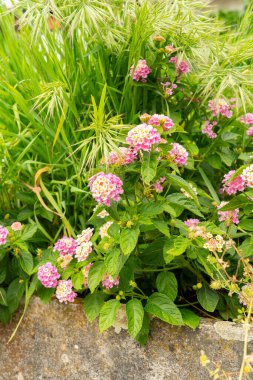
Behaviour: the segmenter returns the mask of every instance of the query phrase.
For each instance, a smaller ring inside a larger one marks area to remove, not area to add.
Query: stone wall
[[[240,359],[243,343],[243,326],[226,322],[203,319],[199,328],[195,332],[186,327],[174,327],[157,320],[152,320],[152,333],[149,343],[144,347],[140,347],[136,342],[132,340],[124,329],[125,323],[124,318],[117,322],[116,326],[102,334],[99,333],[97,321],[90,325],[83,313],[81,304],[62,305],[53,300],[49,305],[43,305],[37,298],[33,298],[24,320],[13,341],[9,345],[7,342],[18,320],[18,314],[9,326],[0,325],[0,380],[168,380],[204,380],[209,378],[205,369],[200,366],[199,361],[200,351],[204,349],[210,359],[218,363],[222,361],[222,367],[231,374],[233,379],[237,378],[237,372],[240,366]],[[249,336],[249,346],[253,352],[253,329]]]

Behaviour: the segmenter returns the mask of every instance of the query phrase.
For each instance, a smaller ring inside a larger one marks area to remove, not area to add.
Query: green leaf
[[[246,206],[253,203],[246,197],[243,195],[239,195],[235,197],[230,201],[230,202],[219,209],[219,211],[228,211],[233,210],[237,208],[241,208],[242,209]]]
[[[242,251],[242,255],[243,257],[247,257],[252,256],[252,251],[253,241],[252,237],[250,238],[245,239],[241,245],[240,246],[240,250]]]
[[[210,290],[209,286],[204,283],[202,286],[202,288],[197,290],[197,298],[200,304],[203,308],[209,312],[213,312],[215,310],[219,300],[219,297],[217,293],[211,289]]]
[[[36,224],[31,224],[33,225],[26,225],[24,228],[22,232],[21,239],[21,240],[26,241],[33,237],[33,236],[36,232],[37,231],[37,227]]]
[[[197,315],[192,311],[188,309],[184,308],[180,309],[180,313],[181,312],[184,323],[186,325],[192,328],[192,329],[196,329],[199,325],[200,321],[200,317]]]
[[[220,202],[219,198],[216,192],[215,191],[213,186],[208,178],[204,172],[202,168],[199,167],[198,169],[205,183],[205,184],[207,187],[214,201],[219,204]]]
[[[126,311],[128,322],[128,330],[130,335],[134,338],[136,337],[136,336],[140,331],[142,327],[144,315],[144,310],[141,301],[134,298],[126,303]]]
[[[18,307],[21,299],[24,293],[25,289],[25,284],[24,282],[20,282],[20,279],[19,278],[15,278],[10,284],[7,290],[6,298],[10,314],[17,310]]]
[[[105,259],[105,264],[107,272],[111,275],[114,276],[117,274],[118,265],[119,263],[119,259],[121,255],[121,253],[119,249],[114,249],[108,253]],[[126,257],[125,255],[124,257]]]
[[[86,315],[88,320],[91,322],[96,318],[97,318],[103,305],[105,300],[107,297],[107,295],[105,293],[101,292],[96,292],[98,293],[89,294],[85,297],[83,307],[84,307],[84,311]]]
[[[161,272],[157,277],[156,281],[156,285],[159,292],[166,295],[173,301],[176,299],[178,291],[178,287],[177,280],[173,272]]]
[[[145,309],[147,312],[172,325],[183,325],[184,323],[180,312],[176,305],[172,302],[170,298],[164,294],[158,293],[153,293],[148,299]]]
[[[148,339],[150,330],[150,319],[147,313],[145,311],[144,314],[143,323],[140,331],[135,338],[141,345],[145,345]]]
[[[238,226],[239,227],[243,229],[244,230],[249,231],[253,231],[253,219],[244,219],[242,220],[241,220]]]
[[[119,238],[120,234],[120,228],[118,224],[114,222],[109,228],[108,230],[108,234],[116,240]]]
[[[186,238],[182,236],[178,236],[178,237],[167,240],[164,246],[163,253],[164,258],[166,263],[170,262],[172,257],[178,256],[184,253],[190,243],[189,239]]]
[[[172,207],[182,206],[184,210],[185,209],[186,209],[190,211],[196,215],[201,217],[205,217],[204,216],[194,202],[186,197],[185,195],[177,193],[173,193],[175,194],[170,194],[167,198],[167,199]]]
[[[0,305],[7,306],[8,306],[6,296],[6,292],[4,288],[0,288]]]
[[[115,299],[114,299],[107,301],[102,307],[100,311],[99,318],[99,327],[101,333],[110,327],[111,327],[114,322],[116,318],[117,313],[120,307],[120,302]]]
[[[147,203],[142,203],[141,207],[139,209],[139,213],[144,216],[146,216],[145,215],[150,217],[153,216],[160,214],[164,211],[164,206],[163,202],[154,201],[150,201]]]
[[[181,188],[182,188],[188,192],[192,197],[196,204],[199,206],[199,202],[197,197],[193,190],[187,181],[186,181],[180,177],[176,175],[170,174],[166,174],[166,177],[173,183],[174,183]]]
[[[0,320],[1,322],[6,324],[9,323],[11,316],[11,314],[8,308],[8,307],[0,305]]]
[[[33,270],[33,257],[31,253],[27,251],[22,251],[20,254],[20,264],[22,268],[27,274],[31,275]]]
[[[131,229],[127,228],[126,228],[121,231],[120,238],[120,247],[123,253],[123,254],[127,255],[131,253],[134,249],[136,246],[138,241],[138,237],[140,232],[138,227],[132,227]]]
[[[95,292],[94,291],[101,281],[104,273],[105,273],[106,269],[103,261],[96,261],[91,267],[89,271],[88,278],[88,283],[91,293]]]
[[[43,287],[39,282],[37,290],[37,293],[36,293],[41,300],[44,304],[48,304],[52,297],[55,292],[55,288],[47,288]]]
[[[149,152],[143,152],[143,162],[141,166],[141,174],[143,179],[145,183],[149,185],[156,175],[157,165],[158,164],[157,157]]]
[[[165,235],[165,236],[170,237],[170,235],[169,228],[167,224],[164,220],[158,219],[154,219],[156,220],[152,220],[152,221],[154,225],[159,231]]]
[[[71,280],[72,280],[73,287],[77,290],[81,290],[83,288],[84,284],[84,273],[83,275],[82,271],[80,271],[76,273],[72,276]]]

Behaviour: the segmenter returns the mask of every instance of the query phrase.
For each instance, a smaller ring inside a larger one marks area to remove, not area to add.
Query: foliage
[[[251,4],[237,27],[227,28],[197,0],[158,1],[79,1],[26,1],[19,2],[10,12],[1,12],[0,52],[0,137],[1,141],[0,182],[0,200],[2,221],[5,215],[38,228],[35,238],[23,246],[26,259],[17,250],[17,241],[2,244],[7,267],[13,272],[15,284],[25,283],[27,300],[35,289],[43,301],[48,302],[56,290],[51,284],[58,281],[55,295],[62,302],[72,302],[78,293],[84,300],[84,310],[89,320],[99,317],[100,330],[104,331],[112,325],[120,308],[125,307],[130,335],[144,345],[148,337],[150,314],[174,325],[186,325],[196,329],[200,315],[215,315],[227,319],[236,319],[242,286],[251,282],[252,200],[251,164],[252,160],[252,89],[253,83],[252,58],[253,54],[252,9]],[[12,278],[6,277],[3,283],[4,291],[12,285]],[[39,265],[38,276],[44,287],[33,276]],[[50,284],[51,268],[52,263],[54,278]],[[15,31],[14,14],[18,20]],[[85,230],[79,237],[75,232]],[[36,248],[41,249],[35,258]],[[95,180],[100,175],[101,183]]]

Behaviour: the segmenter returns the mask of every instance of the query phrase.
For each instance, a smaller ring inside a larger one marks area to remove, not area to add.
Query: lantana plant
[[[112,325],[121,306],[126,311],[129,334],[141,343],[145,343],[148,337],[150,316],[154,316],[173,325],[186,325],[196,329],[200,319],[199,315],[212,313],[216,310],[225,318],[236,318],[240,302],[244,302],[246,289],[241,287],[246,280],[242,268],[249,265],[245,257],[249,256],[247,239],[241,244],[240,237],[248,235],[239,226],[249,223],[244,217],[240,223],[242,203],[236,197],[229,201],[214,202],[210,194],[215,192],[205,173],[200,169],[205,185],[200,187],[200,178],[190,181],[184,179],[185,174],[192,169],[193,153],[185,148],[180,127],[169,116],[142,114],[140,118],[140,123],[129,131],[123,145],[102,158],[100,167],[87,178],[88,187],[96,206],[86,228],[76,238],[63,236],[53,246],[54,258],[48,261],[46,254],[38,269],[38,278],[43,286],[62,303],[74,302],[78,294],[84,296],[84,310],[90,322],[99,316],[100,331],[104,331]],[[253,166],[249,165],[238,170],[228,172],[220,184],[220,193],[224,198],[240,191],[249,212],[253,210],[251,195]],[[222,114],[224,118],[231,118],[233,108],[222,100],[217,103],[209,102],[213,117]]]

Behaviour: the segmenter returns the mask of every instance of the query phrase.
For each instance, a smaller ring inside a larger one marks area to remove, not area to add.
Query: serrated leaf
[[[126,303],[126,311],[128,322],[128,330],[130,335],[134,338],[135,338],[140,331],[142,327],[144,315],[144,310],[141,301],[134,298]]]
[[[159,231],[165,235],[165,236],[170,237],[170,235],[169,228],[167,224],[164,220],[159,219],[156,219],[152,220],[152,221],[154,225]]]
[[[22,251],[20,254],[20,264],[22,268],[27,274],[31,275],[33,268],[33,257],[31,253],[27,251]]]
[[[25,289],[25,284],[24,282],[20,282],[19,278],[15,278],[10,284],[7,290],[6,297],[7,302],[10,314],[17,310],[20,301],[24,293]]]
[[[192,197],[196,204],[199,206],[199,202],[197,197],[193,190],[187,181],[186,181],[180,177],[176,175],[170,174],[166,174],[166,177],[173,183],[174,183],[181,188],[182,188],[188,192]]]
[[[192,311],[188,309],[184,308],[180,308],[180,312],[181,312],[184,323],[186,325],[192,328],[192,329],[196,329],[199,325],[200,321],[200,317],[197,315]]]
[[[32,238],[35,233],[36,233],[37,229],[37,228],[36,224],[32,224],[34,225],[26,225],[22,231],[21,240],[26,241]]]
[[[253,231],[253,219],[244,219],[242,220],[241,220],[238,226],[239,227],[243,229],[244,230],[249,231]]]
[[[0,288],[0,305],[6,306],[8,305],[7,302],[6,296],[6,292],[4,288]]]
[[[218,210],[221,211],[228,211],[233,210],[237,208],[241,208],[242,209],[247,205],[252,204],[252,201],[251,201],[246,197],[243,195],[239,195],[235,197],[229,202]]]
[[[163,253],[164,258],[166,263],[170,262],[172,257],[178,256],[184,253],[190,243],[189,239],[186,238],[182,236],[178,236],[178,237],[167,240],[164,246]]]
[[[140,232],[138,227],[132,227],[131,229],[127,228],[126,228],[121,231],[120,238],[120,247],[124,255],[128,255],[129,254],[133,251],[137,244],[139,235]]]
[[[144,152],[143,155],[143,162],[141,166],[141,174],[143,179],[146,184],[150,184],[150,183],[154,178],[156,176],[157,162],[158,164],[157,158],[154,154],[153,156],[150,152]]]
[[[73,287],[77,290],[81,290],[83,288],[84,284],[84,273],[83,275],[82,271],[80,271],[76,273],[72,276],[71,280],[72,280]]]
[[[145,345],[148,339],[150,330],[150,319],[147,313],[148,312],[144,312],[144,314],[143,323],[140,331],[135,338],[141,345]]]
[[[178,291],[178,287],[177,280],[173,272],[161,272],[157,277],[156,281],[156,285],[159,292],[166,295],[173,301],[176,299]]]
[[[120,307],[120,302],[115,299],[114,299],[107,301],[102,307],[99,314],[99,326],[100,332],[102,332],[112,326],[116,318],[117,313]]]
[[[147,203],[142,203],[141,207],[139,209],[139,213],[144,216],[148,216],[149,217],[161,214],[164,210],[164,202],[150,201]]]
[[[202,286],[202,288],[197,290],[197,298],[200,304],[203,308],[209,312],[213,312],[215,310],[219,300],[219,297],[217,293],[211,289],[210,290],[209,286],[204,283]]]
[[[101,281],[104,273],[105,273],[106,269],[103,261],[96,261],[91,267],[89,271],[88,278],[88,285],[91,292],[92,294]]]
[[[153,293],[148,299],[145,309],[147,312],[172,325],[183,325],[184,323],[180,312],[176,305],[173,303],[169,297],[163,294],[159,293]]]
[[[119,249],[114,249],[108,253],[106,257],[104,262],[105,262],[106,269],[109,274],[113,276],[116,275],[119,262],[119,259],[121,255],[121,253]]]
[[[89,294],[85,297],[83,307],[84,307],[84,311],[86,315],[88,320],[91,322],[96,318],[97,318],[103,305],[105,300],[107,297],[105,293],[101,292],[96,292],[98,293]]]

